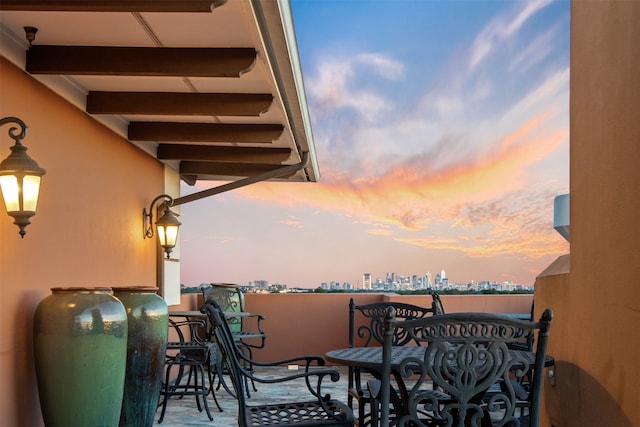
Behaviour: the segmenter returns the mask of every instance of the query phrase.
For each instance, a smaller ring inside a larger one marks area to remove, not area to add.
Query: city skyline
[[[360,274],[361,279],[356,281],[344,280],[325,280],[321,282],[315,287],[310,288],[331,288],[360,290],[365,289],[375,289],[377,284],[379,289],[381,284],[393,284],[399,287],[403,285],[411,284],[410,288],[417,289],[424,289],[428,287],[435,289],[458,288],[462,286],[488,286],[499,286],[515,288],[532,288],[531,284],[516,283],[512,281],[499,281],[488,279],[476,280],[472,280],[468,282],[460,282],[450,279],[444,270],[441,270],[436,273],[427,272],[423,274],[399,274],[395,272],[387,272],[384,277],[374,277],[367,273]],[[262,279],[257,279],[246,283],[237,283],[241,286],[256,287],[265,288],[271,286],[280,286],[291,289],[299,286],[292,286],[287,283],[278,280],[270,281]]]
[[[569,192],[569,1],[399,1],[392,7],[381,1],[292,0],[291,6],[321,176],[317,184],[259,183],[181,207],[181,277],[188,286],[209,282],[247,283],[259,279],[310,289],[327,280],[354,281],[354,271],[367,271],[377,278],[387,271],[429,271],[431,265],[454,273],[452,279],[461,283],[486,279],[532,285],[536,276],[558,256],[568,252],[569,245],[553,228],[553,197]],[[181,188],[184,194],[220,183]]]

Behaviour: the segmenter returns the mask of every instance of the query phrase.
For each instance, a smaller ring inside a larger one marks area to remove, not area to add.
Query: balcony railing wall
[[[266,319],[261,323],[267,335],[266,348],[254,351],[255,358],[261,361],[272,361],[305,354],[313,354],[324,355],[328,350],[348,347],[348,307],[350,298],[354,298],[359,305],[379,301],[400,301],[422,306],[431,306],[432,297],[428,295],[404,296],[393,293],[335,293],[317,294],[313,293],[293,294],[254,294],[250,293],[245,295],[245,309],[254,314],[263,314]],[[442,299],[446,312],[475,311],[497,313],[530,313],[533,294],[518,295],[443,295]],[[202,303],[201,296],[192,294],[185,294],[181,306],[170,307],[172,310],[183,309],[197,309]]]

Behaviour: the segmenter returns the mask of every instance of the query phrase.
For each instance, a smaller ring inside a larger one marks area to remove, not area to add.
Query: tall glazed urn
[[[114,294],[123,304],[126,310],[128,319],[128,337],[125,385],[119,427],[152,427],[161,389],[165,355],[168,336],[168,307],[164,299],[157,295],[157,287],[113,287]]]
[[[124,386],[127,349],[127,316],[124,306],[113,294],[111,288],[76,288],[51,288],[52,294],[44,298],[37,307],[34,319],[34,350],[36,374],[42,414],[46,427],[71,427],[118,426]]]

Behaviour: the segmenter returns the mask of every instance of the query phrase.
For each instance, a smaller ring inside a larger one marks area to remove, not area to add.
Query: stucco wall
[[[570,199],[571,249],[569,274],[540,278],[536,283],[536,301],[553,306],[556,316],[551,331],[549,350],[556,358],[556,387],[545,389],[549,412],[549,424],[556,426],[640,426],[640,407],[638,398],[640,375],[638,330],[640,326],[640,252],[637,247],[640,240],[640,27],[640,1],[573,1],[571,26]]]
[[[430,307],[432,299],[430,295],[418,296],[401,296],[394,294],[354,294],[330,293],[328,294],[246,294],[245,299],[246,310],[252,313],[265,315],[264,329],[267,334],[267,342],[265,348],[254,352],[256,359],[263,361],[274,361],[304,354],[314,354],[323,355],[329,350],[348,347],[348,325],[349,301],[352,296],[358,305],[390,300],[405,302],[420,306]],[[442,299],[446,312],[476,311],[490,312],[529,313],[533,295],[476,295],[453,296],[443,295]]]
[[[49,288],[56,286],[101,286],[156,285],[156,243],[152,239],[142,240],[141,210],[163,190],[163,168],[161,164],[50,91],[2,57],[0,63],[0,117],[17,116],[30,126],[24,143],[28,148],[28,152],[47,172],[43,178],[37,212],[22,239],[3,207],[0,212],[0,391],[0,425],[37,427],[42,424],[37,393],[32,350],[32,322],[35,309],[40,300],[50,294]],[[13,142],[7,135],[9,124],[0,128],[0,159],[6,158]]]

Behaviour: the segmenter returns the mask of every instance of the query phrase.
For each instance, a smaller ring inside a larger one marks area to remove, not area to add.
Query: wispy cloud
[[[472,44],[469,57],[469,69],[471,70],[478,66],[483,60],[496,50],[498,45],[514,35],[535,13],[549,4],[552,0],[535,0],[524,2],[513,2],[515,10],[506,13],[498,16],[493,20],[481,31]]]
[[[557,35],[557,28],[553,28],[537,36],[514,57],[511,61],[509,67],[509,72],[523,73],[535,65],[543,61],[547,55],[551,52],[554,40]]]
[[[371,229],[367,232],[372,235],[383,236],[392,236],[393,234],[393,232],[392,231],[388,229],[383,229],[378,228],[374,229]]]
[[[304,228],[304,225],[298,218],[290,217],[279,222],[285,225],[300,229]]]
[[[389,109],[391,103],[380,95],[369,90],[356,88],[356,82],[360,75],[373,73],[385,79],[392,80],[400,79],[404,73],[404,65],[392,59],[376,53],[362,53],[349,58],[326,58],[320,62],[314,74],[309,78],[306,87],[315,112],[322,114],[329,114],[337,110],[348,108],[355,112],[358,116],[370,121],[375,120],[381,112]]]

